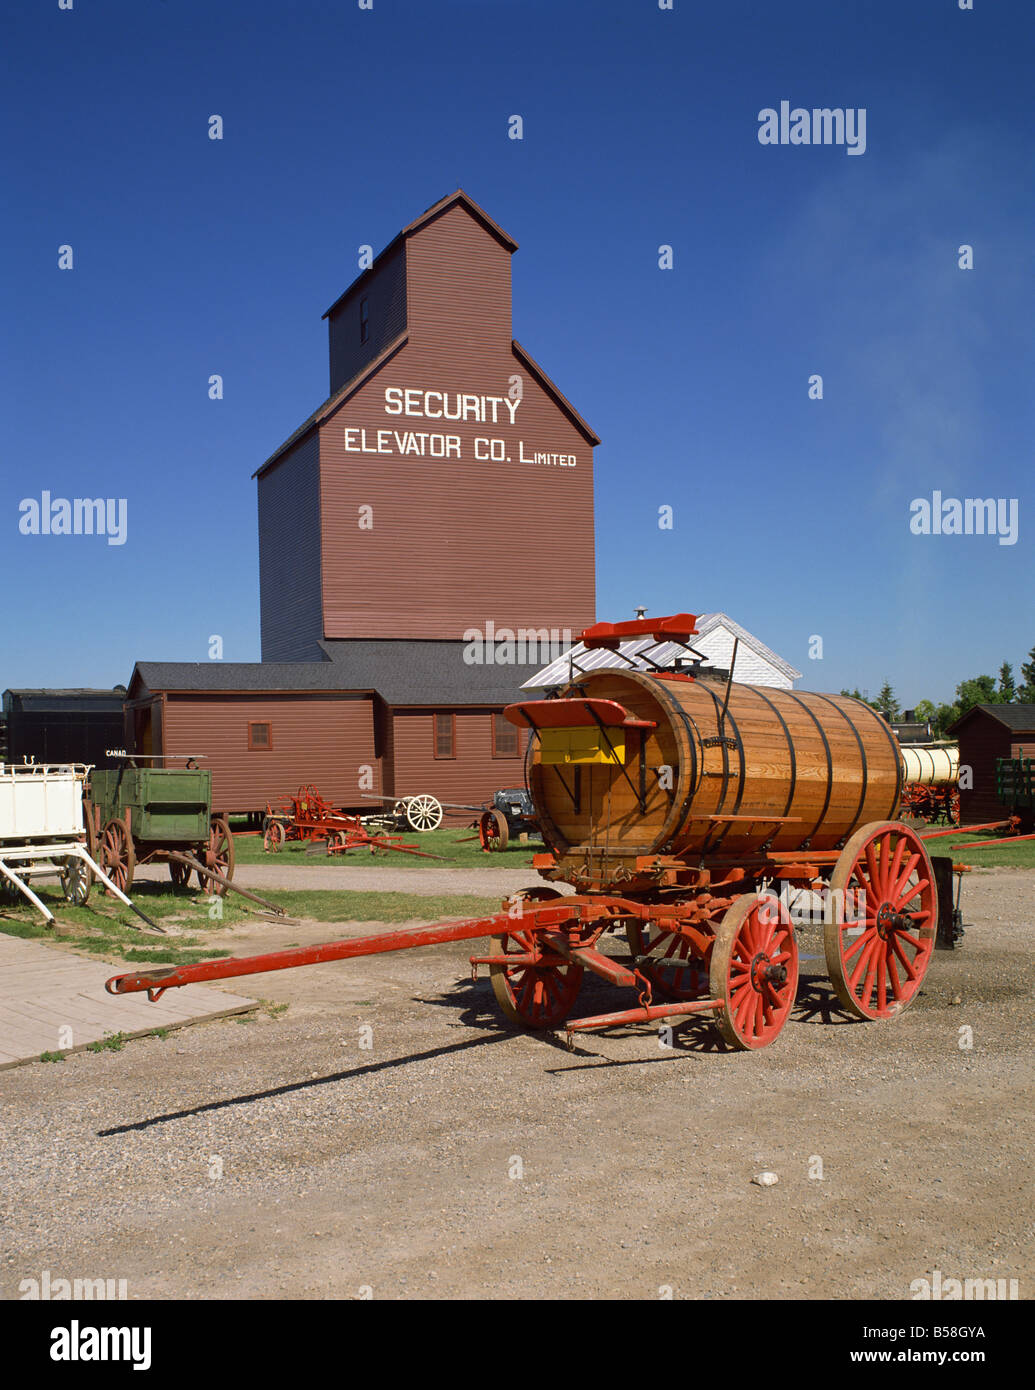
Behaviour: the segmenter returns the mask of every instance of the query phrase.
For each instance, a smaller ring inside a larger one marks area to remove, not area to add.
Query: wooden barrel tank
[[[959,751],[955,745],[908,745],[903,747],[902,754],[904,782],[929,786],[944,786],[958,781]]]
[[[606,858],[655,854],[749,856],[758,852],[834,849],[863,824],[895,819],[902,785],[901,750],[887,722],[871,708],[853,698],[732,683],[725,709],[726,683],[705,679],[609,669],[585,675],[556,701],[528,702],[507,711],[514,722],[541,726],[530,765],[530,785],[546,842],[557,853]]]

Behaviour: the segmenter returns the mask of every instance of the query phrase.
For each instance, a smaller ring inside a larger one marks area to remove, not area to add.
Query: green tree
[[[851,690],[845,689],[840,690],[840,696],[856,699],[872,708],[876,708],[876,705],[865,697],[857,687]]]
[[[873,706],[891,722],[900,718],[900,709],[889,681],[885,681]]]
[[[995,678],[990,675],[981,675],[961,682],[956,689],[956,702],[961,716],[976,705],[1004,702],[996,689]]]
[[[1005,662],[1000,666],[998,692],[1001,700],[1006,703],[1014,701],[1017,693],[1011,663]]]
[[[933,719],[934,732],[940,737],[944,737],[950,727],[960,715],[962,711],[958,703],[948,704],[944,703],[937,706]]]
[[[920,723],[934,722],[936,711],[936,706],[929,700],[924,699],[917,702],[914,711],[914,719]]]
[[[1017,698],[1026,703],[1035,703],[1035,646],[1029,651],[1028,661],[1021,665],[1022,684],[1017,692]]]

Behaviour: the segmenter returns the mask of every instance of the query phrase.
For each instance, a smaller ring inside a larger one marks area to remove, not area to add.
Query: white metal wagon
[[[29,886],[32,878],[59,874],[67,902],[82,906],[87,902],[94,876],[120,900],[146,921],[151,922],[109,878],[88,851],[88,827],[84,819],[83,792],[89,768],[84,765],[29,764],[8,766],[0,762],[0,891],[10,898],[25,897],[40,911],[48,923],[55,921],[52,913]]]

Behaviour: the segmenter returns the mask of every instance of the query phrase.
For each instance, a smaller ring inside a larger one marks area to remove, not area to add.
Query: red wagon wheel
[[[491,809],[483,812],[478,822],[479,838],[482,849],[487,852],[499,852],[506,848],[509,842],[509,826],[505,815],[497,810]]]
[[[106,825],[103,832],[100,849],[101,865],[106,875],[120,891],[128,896],[133,880],[136,865],[135,848],[124,822],[120,820],[113,820]]]
[[[177,860],[168,860],[169,865],[170,875],[172,882],[175,887],[182,887],[187,884],[192,871],[190,866]]]
[[[264,831],[263,844],[264,851],[268,853],[279,853],[285,842],[286,836],[285,826],[279,821],[269,820]]]
[[[704,960],[694,955],[692,946],[687,938],[672,930],[634,920],[626,924],[626,935],[631,954],[638,957],[650,956],[650,960],[642,961],[636,966],[651,985],[652,997],[673,1001],[683,1001],[701,997],[708,985],[708,970]]]
[[[541,945],[533,929],[510,935],[493,937],[492,942],[493,954],[522,954],[544,959],[542,964],[490,965],[490,978],[497,1002],[508,1021],[530,1029],[554,1028],[568,1018],[582,981],[583,969],[581,964],[553,958]],[[511,901],[539,902],[561,897],[558,891],[547,887],[534,887],[512,895]]]
[[[745,893],[728,909],[716,933],[710,961],[710,988],[712,997],[723,1001],[723,1007],[715,1015],[719,1030],[726,1042],[739,1049],[759,1049],[773,1042],[786,1021],[796,997],[799,965],[798,949],[787,908],[775,895]]]
[[[85,796],[83,802],[83,812],[85,839],[85,848],[91,859],[97,862],[98,847],[96,823],[93,803]]]
[[[228,880],[232,879],[235,865],[235,850],[233,838],[227,821],[222,817],[212,818],[209,840],[204,852],[196,856],[209,868]],[[199,872],[198,877],[199,883],[203,889],[217,896],[224,896],[228,890],[226,886]]]
[[[937,901],[931,864],[924,844],[915,831],[898,822],[878,822],[863,827],[852,836],[841,853],[830,881],[834,910],[825,926],[825,951],[829,976],[844,1008],[858,1018],[871,1020],[892,1018],[915,998],[932,955],[937,925]]]

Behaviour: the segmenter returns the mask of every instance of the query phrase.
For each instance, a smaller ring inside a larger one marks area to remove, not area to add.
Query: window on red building
[[[520,757],[519,736],[519,730],[505,718],[503,714],[497,712],[492,715],[492,757],[500,759]]]
[[[456,728],[455,713],[439,713],[434,715],[434,755],[436,759],[454,759],[456,755]]]
[[[267,751],[272,749],[272,725],[267,722],[249,722],[248,727],[248,751]]]

